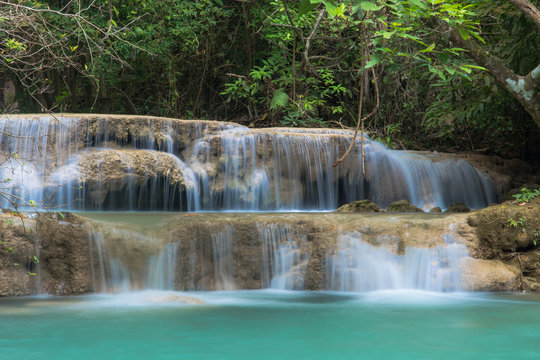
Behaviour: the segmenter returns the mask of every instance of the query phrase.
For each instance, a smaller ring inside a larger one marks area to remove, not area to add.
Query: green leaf
[[[386,39],[390,39],[396,32],[397,31],[384,31],[386,32],[382,32],[383,37]]]
[[[366,11],[377,11],[383,8],[383,6],[382,5],[378,5],[376,2],[370,1],[360,1],[359,6],[360,4],[360,8]]]
[[[446,76],[443,73],[443,72],[429,64],[428,67],[429,71],[439,76],[442,80],[446,80]]]
[[[310,0],[302,0],[299,5],[298,10],[298,14],[300,15],[304,15],[310,12],[316,8],[318,5],[319,7],[320,2],[313,2]]]
[[[468,40],[470,36],[469,32],[466,30],[462,28],[458,28],[458,31],[461,36],[464,40]]]
[[[432,44],[426,48],[422,50],[418,51],[421,52],[429,52],[433,51],[435,47],[435,43]]]
[[[440,61],[445,64],[449,64],[450,60],[450,56],[446,53],[440,53],[436,55],[439,60]]]
[[[444,66],[445,70],[451,75],[454,75],[456,71],[454,68],[448,66]]]
[[[462,65],[462,66],[474,69],[485,70],[483,71],[487,71],[489,70],[484,67],[475,65],[471,65],[465,64],[466,65]]]
[[[471,32],[470,34],[472,34],[476,39],[485,44],[485,40],[481,37],[475,32]]]
[[[381,55],[377,54],[373,54],[371,57],[371,59],[366,63],[365,68],[366,69],[368,69],[376,65],[381,62],[382,58]]]
[[[281,89],[279,89],[275,91],[270,104],[270,109],[272,110],[276,110],[276,109],[285,107],[288,103],[289,102],[289,98],[287,94]]]
[[[410,0],[410,4],[420,8],[422,9],[426,9],[427,8],[426,4],[422,1],[418,0]]]
[[[338,6],[332,2],[328,1],[324,1],[325,6],[330,18],[331,18],[335,17]]]

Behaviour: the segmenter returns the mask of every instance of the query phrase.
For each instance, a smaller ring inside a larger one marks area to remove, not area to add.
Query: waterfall
[[[234,282],[233,265],[233,234],[231,226],[227,226],[226,230],[211,235],[212,241],[213,257],[215,284],[216,290],[231,290],[235,288]]]
[[[462,202],[470,208],[480,208],[496,201],[498,196],[491,179],[462,160],[445,159],[438,156],[391,150],[365,137],[367,174],[365,178],[361,174],[362,159],[359,140],[348,158],[337,169],[331,166],[352,140],[352,132],[345,130],[276,128],[268,129],[251,129],[235,124],[206,121],[189,121],[157,118],[83,115],[63,116],[9,115],[0,117],[0,145],[3,150],[0,169],[0,188],[14,195],[46,205],[68,210],[171,210],[194,211],[221,210],[250,211],[303,210],[330,211],[349,201],[369,198],[383,208],[394,200],[406,199],[426,210],[437,205],[444,209],[454,202]],[[10,203],[2,198],[0,206],[10,208]]]
[[[116,293],[127,292],[140,289],[175,290],[176,267],[178,247],[178,243],[169,243],[162,245],[158,241],[140,233],[128,232],[124,229],[108,229],[108,237],[104,235],[102,227],[90,226],[89,245],[91,268],[92,284],[95,292]],[[143,254],[137,258],[130,258],[131,251],[139,252],[136,242],[140,240],[151,242],[153,253]],[[125,240],[129,249],[124,248],[125,244],[118,244]],[[124,237],[120,240],[110,233]],[[154,247],[163,246],[157,253]]]
[[[339,236],[336,253],[330,255],[327,261],[328,268],[327,272],[329,290],[357,292],[392,289],[416,289],[442,292],[459,291],[461,287],[460,270],[460,260],[468,255],[466,247],[455,242],[451,235],[445,235],[445,245],[432,248],[422,248],[408,247],[402,255],[393,253],[384,247],[376,247],[363,241],[360,233],[346,233]]]
[[[170,290],[175,290],[175,285],[176,263],[178,248],[178,243],[167,243],[157,255],[155,254],[151,256],[148,263],[146,285],[145,283],[145,288],[149,289]]]
[[[461,291],[461,270],[463,259],[468,257],[467,248],[450,234],[454,234],[452,225],[446,234],[439,228],[444,221],[430,225],[431,220],[421,220],[416,224],[408,217],[400,225],[393,216],[384,215],[373,217],[346,215],[347,222],[342,214],[326,215],[321,220],[319,214],[287,215],[251,215],[247,218],[243,215],[198,214],[193,217],[181,215],[159,226],[139,224],[141,214],[129,215],[122,214],[119,221],[135,216],[131,221],[112,224],[106,221],[90,223],[89,252],[93,288],[95,292],[117,293],[143,289],[170,290],[226,290],[268,288],[282,290],[303,290],[308,289],[353,292],[400,289],[413,289],[441,292]],[[427,247],[406,246],[406,240],[399,234],[410,226],[416,226],[412,243]],[[385,217],[389,226],[397,226],[396,230],[387,232],[380,226]],[[341,221],[347,230],[342,232],[328,231]],[[355,231],[360,225],[364,229],[364,233]]]
[[[278,224],[257,224],[259,236],[262,240],[262,287],[285,290],[295,290],[304,289],[304,274],[308,256],[301,253],[301,243],[305,241],[302,237],[298,238],[291,230],[289,226]]]

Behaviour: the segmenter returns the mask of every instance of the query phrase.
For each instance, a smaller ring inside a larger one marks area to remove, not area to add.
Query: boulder
[[[464,204],[460,202],[456,202],[458,203],[453,203],[447,208],[445,212],[452,213],[461,213],[470,212],[470,209]]]
[[[354,212],[379,212],[380,210],[378,206],[370,200],[360,200],[358,201],[354,201],[350,203],[344,205],[338,208],[336,211],[337,212],[351,213]]]
[[[475,228],[477,238],[479,247],[484,258],[491,258],[518,251],[526,251],[534,249],[540,245],[540,203],[534,202],[522,206],[515,204],[507,203],[500,205],[496,205],[480,210],[473,212],[468,219],[468,223]]]
[[[410,203],[408,200],[400,200],[398,201],[393,202],[387,207],[386,211],[389,212],[424,212],[423,210]]]
[[[520,278],[519,268],[506,264],[499,260],[486,260],[469,258],[464,261],[461,268],[462,284],[464,290],[471,291],[504,291],[519,290]]]

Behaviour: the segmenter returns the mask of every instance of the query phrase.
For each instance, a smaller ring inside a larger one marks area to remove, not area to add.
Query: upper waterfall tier
[[[390,150],[377,142],[365,138],[366,175],[362,177],[362,159],[359,140],[346,160],[336,168],[331,166],[344,152],[352,139],[352,132],[347,130],[276,128],[252,129],[232,123],[209,121],[194,121],[138,116],[65,114],[61,115],[5,115],[0,118],[0,172],[1,188],[15,196],[48,206],[72,210],[177,210],[190,211],[223,210],[251,211],[266,210],[332,210],[345,203],[361,199],[370,199],[384,208],[392,201],[406,199],[426,210],[433,207],[447,208],[452,202],[462,202],[471,208],[485,207],[499,198],[492,180],[465,161],[446,158],[439,155]],[[1,207],[9,207],[9,202],[2,198]]]

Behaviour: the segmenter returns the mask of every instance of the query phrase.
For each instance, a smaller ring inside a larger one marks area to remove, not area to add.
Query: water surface
[[[78,297],[40,297],[0,299],[0,359],[274,359],[538,359],[540,352],[540,297],[536,295],[496,294],[437,293],[416,291],[384,291],[352,294],[337,293],[262,291],[209,292],[190,293],[145,291],[118,295],[97,295]],[[168,300],[177,295],[191,295],[204,300],[206,305],[184,304]]]

